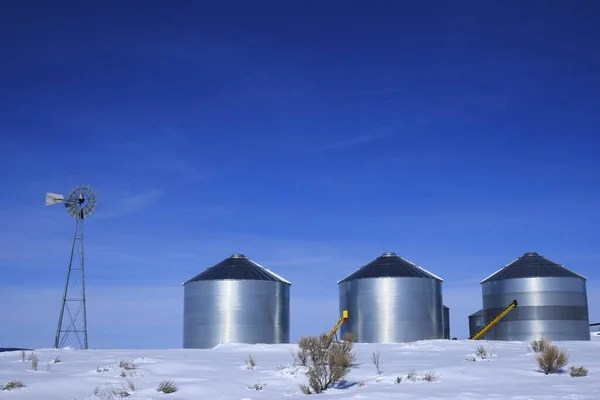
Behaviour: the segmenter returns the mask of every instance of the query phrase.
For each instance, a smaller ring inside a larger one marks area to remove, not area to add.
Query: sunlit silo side
[[[184,305],[183,348],[211,348],[220,343],[236,342],[241,343],[289,343],[290,329],[290,289],[291,283],[241,254],[235,254],[192,278],[184,283]]]
[[[482,308],[480,310],[468,316],[469,328],[469,337],[472,338],[476,334],[485,326],[484,319],[484,313]]]
[[[590,340],[588,307],[586,285],[586,278],[533,252],[528,252],[482,281],[483,311],[485,323],[489,322],[515,299],[519,305],[506,315],[486,337],[490,339],[527,341],[538,339],[542,336],[554,341],[569,340]]]
[[[444,335],[444,339],[450,339],[450,310],[448,306],[443,305],[443,315]]]
[[[370,343],[389,343],[431,339],[440,339],[444,337],[443,326],[442,279],[394,253],[386,253],[338,282],[340,314],[344,309],[349,311],[348,321],[341,326],[341,333],[352,332],[357,342]]]

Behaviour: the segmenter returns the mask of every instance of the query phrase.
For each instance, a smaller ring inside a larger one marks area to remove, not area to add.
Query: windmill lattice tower
[[[86,297],[84,271],[84,247],[83,220],[91,215],[98,205],[97,196],[90,186],[77,185],[66,198],[62,195],[53,193],[46,193],[46,206],[63,203],[67,211],[76,221],[76,225],[70,257],[69,265],[54,344],[54,348],[62,348],[70,333],[74,333],[81,348],[88,349]],[[68,317],[68,324],[65,328],[65,310]],[[84,337],[82,342],[80,334]]]

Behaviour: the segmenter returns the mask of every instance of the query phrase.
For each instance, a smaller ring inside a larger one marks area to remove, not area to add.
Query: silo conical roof
[[[518,278],[549,277],[572,277],[586,279],[586,278],[568,269],[561,265],[549,260],[535,252],[527,252],[516,260],[496,272],[480,283]]]
[[[387,252],[370,263],[360,268],[351,274],[339,281],[338,284],[342,282],[358,279],[368,278],[391,277],[403,277],[426,278],[442,281],[442,279],[419,266],[399,256],[392,252]]]
[[[225,280],[257,280],[279,282],[286,283],[291,285],[291,283],[269,270],[248,258],[242,254],[234,254],[185,282],[184,285],[188,283],[200,281]]]

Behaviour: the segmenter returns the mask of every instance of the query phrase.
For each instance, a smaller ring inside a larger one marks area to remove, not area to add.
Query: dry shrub
[[[135,364],[132,362],[122,359],[119,363],[119,367],[124,369],[125,370],[135,370],[136,368]]]
[[[178,389],[172,380],[168,380],[166,381],[162,381],[157,388],[157,391],[162,392],[166,394],[175,393]]]
[[[544,351],[545,350],[547,346],[551,344],[550,340],[544,337],[543,337],[538,340],[535,340],[531,342],[531,346],[532,350],[536,353],[540,353]]]
[[[381,375],[382,372],[380,368],[380,352],[378,351],[372,353],[372,361],[377,371],[377,375]]]
[[[34,371],[37,371],[38,367],[38,362],[39,362],[37,357],[34,353],[31,357],[30,355],[31,366]]]
[[[483,360],[488,358],[489,354],[483,345],[479,345],[476,351],[476,356]]]
[[[557,346],[553,344],[545,344],[544,350],[540,352],[536,355],[536,360],[539,367],[546,375],[558,372],[562,368],[567,365],[569,358],[568,353]]]
[[[321,393],[340,381],[350,372],[352,364],[356,361],[356,357],[353,351],[354,337],[350,334],[345,334],[342,342],[334,342],[324,333],[317,337],[306,337],[303,344],[308,356],[307,360],[308,368],[306,374],[308,378],[308,385],[301,384],[300,389],[305,394],[316,394]]]
[[[303,366],[307,366],[309,357],[309,349],[311,345],[311,337],[307,336],[300,337],[298,344],[299,350],[295,353],[291,352],[294,359],[295,363],[299,364]]]
[[[588,368],[587,370],[584,366],[578,367],[571,366],[569,370],[569,373],[571,377],[583,377],[588,375]]]
[[[415,382],[418,380],[418,377],[416,373],[415,369],[410,369],[408,374],[407,376],[407,380],[409,380]]]
[[[10,381],[0,386],[0,390],[5,391],[13,390],[21,388],[23,388],[26,386],[23,382],[19,381]]]

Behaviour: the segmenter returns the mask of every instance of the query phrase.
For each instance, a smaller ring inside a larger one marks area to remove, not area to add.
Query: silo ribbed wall
[[[341,326],[342,333],[351,332],[355,335],[356,342],[369,343],[390,343],[443,338],[442,281],[437,279],[408,277],[404,278],[390,277],[356,279],[340,282],[339,287],[339,295],[340,313],[346,308],[349,312],[349,321]]]
[[[184,329],[183,348],[211,348],[220,343],[227,342],[252,343],[289,343],[290,335],[290,285],[282,282],[255,280],[207,280],[187,283],[184,287]]]
[[[506,315],[496,326],[491,339],[525,341],[538,339],[543,336],[551,340],[559,341],[564,340],[590,340],[586,285],[585,280],[577,278],[560,277],[530,278],[508,279],[482,283],[484,315],[485,322],[490,321],[516,298],[518,306]]]

